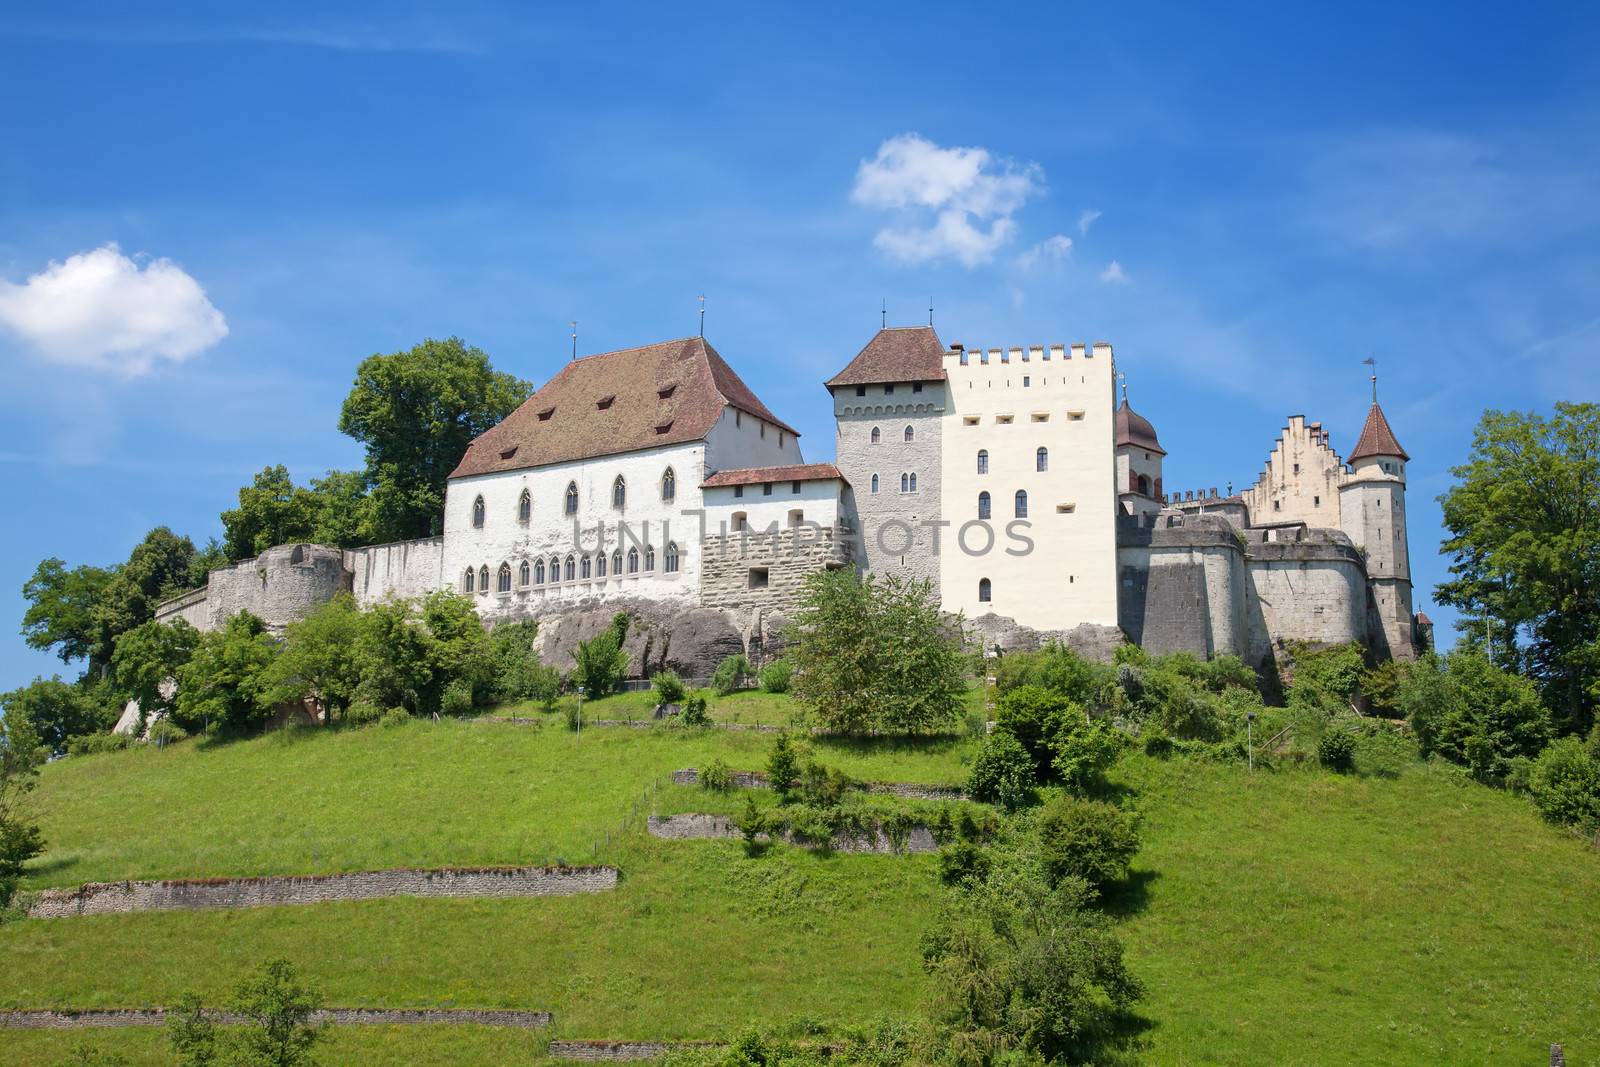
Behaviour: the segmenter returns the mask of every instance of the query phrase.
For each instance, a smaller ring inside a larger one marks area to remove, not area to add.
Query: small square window
[[[763,484],[763,495],[768,496],[772,495],[773,487],[773,483],[768,482]]]
[[[896,387],[892,384],[886,384],[884,387],[884,391],[885,395],[890,395],[894,393]]]
[[[859,385],[855,387],[855,396],[862,397],[866,396],[866,385]]]
[[[744,485],[736,485],[734,488],[734,494],[735,498],[742,498],[744,495]]]
[[[792,494],[800,494],[802,490],[802,483],[799,481],[792,481]]]
[[[923,383],[917,382],[912,384],[912,393],[919,393],[923,391]]]
[[[750,569],[748,575],[748,589],[763,589],[769,586],[769,569],[764,567]]]

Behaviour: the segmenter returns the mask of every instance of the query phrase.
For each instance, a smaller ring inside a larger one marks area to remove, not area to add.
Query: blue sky
[[[1339,5],[1028,6],[724,5],[612,7],[603,18],[544,13],[535,5],[372,6],[44,5],[0,15],[0,473],[8,506],[0,530],[0,614],[20,625],[20,587],[41,557],[109,564],[157,523],[204,540],[254,471],[281,461],[300,479],[360,464],[359,449],[335,430],[338,407],[360,357],[455,333],[486,349],[500,367],[541,382],[567,359],[571,318],[588,353],[695,332],[697,295],[708,295],[707,334],[773,408],[801,429],[808,459],[830,458],[833,431],[822,381],[869,339],[887,299],[891,324],[924,322],[930,297],[943,339],[987,346],[1107,339],[1166,447],[1169,489],[1252,482],[1288,413],[1322,420],[1348,452],[1367,406],[1366,355],[1378,357],[1384,408],[1413,461],[1411,546],[1420,607],[1443,574],[1436,504],[1484,406],[1539,408],[1600,394],[1600,18],[1587,6]],[[11,637],[0,639],[0,688],[62,667]]]

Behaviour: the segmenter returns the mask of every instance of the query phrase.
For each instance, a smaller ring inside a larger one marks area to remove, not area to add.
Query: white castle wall
[[[358,603],[363,607],[389,599],[416,599],[449,585],[444,576],[444,540],[443,536],[344,550],[344,564],[353,576],[353,592]]]
[[[1313,527],[1337,529],[1341,527],[1339,489],[1345,477],[1345,468],[1338,455],[1329,447],[1326,435],[1318,423],[1307,424],[1303,415],[1293,415],[1283,429],[1256,484],[1240,493],[1248,508],[1254,525],[1301,522]]]
[[[705,470],[709,473],[723,470],[796,464],[804,463],[797,436],[755,416],[725,406],[721,416],[706,437],[704,453]]]
[[[943,421],[943,518],[948,522],[941,559],[942,600],[947,611],[962,611],[970,617],[991,611],[1038,630],[1068,630],[1082,623],[1116,624],[1117,618],[1115,515],[1117,511],[1113,438],[1113,354],[1110,344],[1096,343],[1091,350],[1082,345],[979,350],[945,356],[950,399]],[[992,497],[991,521],[978,523],[978,494],[986,489]],[[1028,492],[1028,519],[1014,519],[1014,495],[1019,488]],[[1049,448],[1048,471],[1035,471],[1036,448]],[[981,447],[989,452],[988,474],[978,474],[977,453]],[[979,582],[990,579],[993,601],[979,602]],[[1029,550],[1007,535],[1008,531],[1033,540]],[[995,534],[992,548],[979,552],[988,542],[984,527]]]

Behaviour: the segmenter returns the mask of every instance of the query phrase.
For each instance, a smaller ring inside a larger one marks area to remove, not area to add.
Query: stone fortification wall
[[[1120,627],[1093,623],[1083,623],[1069,630],[1055,631],[1041,631],[1019,624],[1013,619],[992,613],[988,613],[964,620],[963,626],[969,641],[980,642],[986,654],[1003,654],[1015,651],[1035,651],[1054,642],[1093,662],[1110,663],[1117,647],[1127,642]]]
[[[648,832],[655,837],[672,840],[735,838],[742,836],[730,817],[697,813],[663,816],[651,816],[648,821]],[[896,851],[890,839],[880,828],[874,827],[870,834],[861,836],[842,835],[835,837],[829,846],[833,851],[892,854]],[[921,825],[912,828],[900,853],[924,853],[937,851],[939,847],[929,827]],[[783,838],[787,843],[807,845],[786,833]],[[764,833],[760,839],[771,840]]]
[[[468,1024],[530,1029],[547,1027],[553,1019],[549,1012],[511,1010],[334,1008],[312,1012],[311,1022],[341,1025],[413,1025]],[[0,1011],[0,1029],[43,1030],[164,1026],[167,1018],[167,1009],[54,1010]],[[217,1025],[242,1025],[251,1021],[239,1013],[207,1011],[207,1018]]]
[[[1119,523],[1119,623],[1130,639],[1153,654],[1188,650],[1204,656],[1243,655],[1247,650],[1245,559],[1243,539],[1225,518],[1207,515],[1177,516],[1154,516],[1154,524],[1130,520]]]
[[[219,628],[240,611],[250,611],[273,630],[279,630],[331,599],[335,594],[351,590],[351,574],[345,569],[343,551],[319,545],[297,544],[273,547],[255,558],[209,574],[207,600],[211,628]]]
[[[155,621],[166,624],[181,619],[198,629],[208,629],[210,620],[206,586],[182,594],[157,606],[155,613]]]
[[[416,599],[447,586],[443,570],[444,537],[434,537],[347,550],[344,553],[344,566],[352,574],[352,590],[358,603],[364,607],[388,599]]]
[[[1289,641],[1305,641],[1314,645],[1348,643],[1370,644],[1367,629],[1367,582],[1363,558],[1347,536],[1338,530],[1307,529],[1299,530],[1247,530],[1249,543],[1246,553],[1249,591],[1247,623],[1249,653],[1245,658],[1254,665],[1275,662],[1277,649]]]
[[[892,795],[917,799],[940,800],[962,800],[966,798],[966,792],[960,788],[911,783],[885,782],[862,782],[864,792]],[[731,782],[734,788],[748,789],[769,788],[770,782],[768,776],[761,772],[737,771],[731,773]],[[672,781],[676,784],[695,786],[699,781],[699,771],[695,768],[687,768],[673,772]]]
[[[547,1054],[549,1058],[563,1061],[594,1062],[644,1061],[661,1058],[674,1051],[686,1049],[706,1049],[722,1047],[710,1042],[678,1041],[622,1041],[563,1039],[555,1039],[549,1043]]]
[[[75,889],[44,890],[27,911],[33,919],[156,910],[308,904],[399,896],[442,897],[506,897],[551,896],[604,891],[616,887],[617,869],[612,867],[504,867],[463,869],[405,869],[325,875],[226,879],[88,883]]]
[[[744,535],[734,533],[706,538],[702,543],[701,580],[701,599],[703,606],[744,611],[763,610],[788,615],[796,608],[806,578],[820,570],[851,566],[854,558],[850,529],[842,525],[827,527],[805,524],[768,533],[752,531]]]

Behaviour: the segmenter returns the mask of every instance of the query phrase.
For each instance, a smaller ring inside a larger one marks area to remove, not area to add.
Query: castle
[[[204,630],[247,608],[278,628],[344,589],[364,604],[448,588],[473,598],[486,622],[547,617],[625,600],[724,612],[755,639],[793,610],[804,577],[822,568],[843,568],[928,581],[945,607],[987,627],[1055,634],[1114,627],[1150,650],[1237,655],[1266,666],[1288,642],[1362,643],[1378,658],[1413,656],[1418,645],[1406,547],[1405,454],[1375,399],[1349,460],[1340,459],[1322,425],[1292,416],[1255,486],[1238,494],[1164,492],[1161,446],[1153,426],[1117,397],[1113,348],[1105,343],[983,349],[943,345],[932,327],[884,328],[827,383],[836,422],[835,463],[805,463],[797,431],[768,409],[707,341],[695,337],[574,359],[506,419],[474,440],[448,480],[442,537],[355,549],[289,544],[210,575],[207,586],[161,605],[158,619],[182,617]]]

